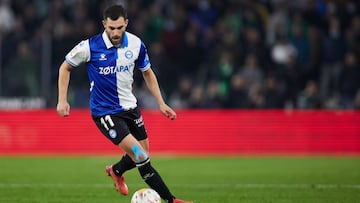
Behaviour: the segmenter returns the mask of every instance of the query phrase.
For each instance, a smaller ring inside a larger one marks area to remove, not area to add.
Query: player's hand
[[[57,105],[57,112],[60,116],[65,117],[69,116],[70,112],[70,106],[68,102],[59,102]]]
[[[174,110],[169,107],[168,105],[164,104],[163,103],[160,107],[160,111],[168,118],[171,120],[174,120],[176,118],[176,114]]]

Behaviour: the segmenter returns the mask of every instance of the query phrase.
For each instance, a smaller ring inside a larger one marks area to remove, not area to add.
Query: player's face
[[[105,20],[103,20],[103,25],[108,36],[114,46],[118,46],[121,44],[122,40],[123,33],[126,31],[126,27],[128,23],[128,20],[123,18],[124,17],[120,17],[116,20],[112,20],[109,18],[108,18]]]

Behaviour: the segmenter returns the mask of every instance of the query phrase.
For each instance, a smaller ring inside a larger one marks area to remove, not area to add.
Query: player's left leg
[[[141,144],[130,134],[125,137],[119,145],[122,149],[128,153],[132,158],[138,168],[140,174],[144,181],[153,189],[158,192],[162,199],[166,200],[167,203],[191,203],[181,200],[177,199],[173,196],[165,183],[162,179],[158,172],[152,167],[147,151],[145,151]],[[147,144],[148,147],[147,138],[145,141]]]
[[[113,165],[113,168],[114,172],[117,176],[121,176],[122,175],[127,171],[132,169],[136,167],[136,165],[135,163],[130,156],[126,153],[125,153],[121,159],[120,160],[120,161]],[[139,141],[139,142],[142,147],[146,152],[147,153],[149,153],[149,144],[148,139],[146,139]]]
[[[140,174],[146,183],[152,188],[159,193],[162,198],[168,202],[172,202],[174,196],[170,192],[168,188],[162,179],[157,171],[152,167],[150,163],[150,159],[147,153],[139,142],[130,134],[124,138],[119,145],[133,160],[138,168]]]

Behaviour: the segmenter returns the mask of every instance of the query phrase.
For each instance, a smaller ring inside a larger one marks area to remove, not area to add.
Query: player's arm
[[[58,98],[57,111],[60,116],[64,117],[69,115],[70,111],[70,106],[67,100],[67,95],[70,77],[70,73],[72,69],[72,66],[65,61],[61,64],[61,65],[59,69],[58,86]]]
[[[159,106],[161,112],[167,117],[172,120],[173,120],[176,118],[176,114],[174,110],[169,107],[164,101],[161,94],[157,79],[154,73],[151,68],[149,68],[143,72],[143,77],[148,88],[152,94],[155,98]]]
[[[57,111],[59,115],[65,117],[65,116],[69,116],[70,110],[70,106],[67,99],[67,95],[70,78],[70,73],[73,68],[73,67],[77,67],[81,64],[89,61],[90,59],[90,55],[89,40],[86,40],[82,41],[78,44],[65,56],[65,60],[61,65],[59,69],[58,88],[58,98]]]

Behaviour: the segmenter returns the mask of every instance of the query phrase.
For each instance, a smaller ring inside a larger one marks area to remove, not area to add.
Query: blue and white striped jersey
[[[83,63],[87,63],[87,69],[90,85],[90,108],[92,115],[99,116],[117,113],[126,110],[134,108],[137,106],[137,100],[132,92],[133,76],[134,67],[144,72],[150,67],[150,63],[146,48],[140,38],[126,31],[123,36],[123,41],[119,47],[114,47],[105,31],[103,33],[94,36],[86,40],[82,41],[77,45],[66,55],[65,60],[74,67],[77,67]]]

